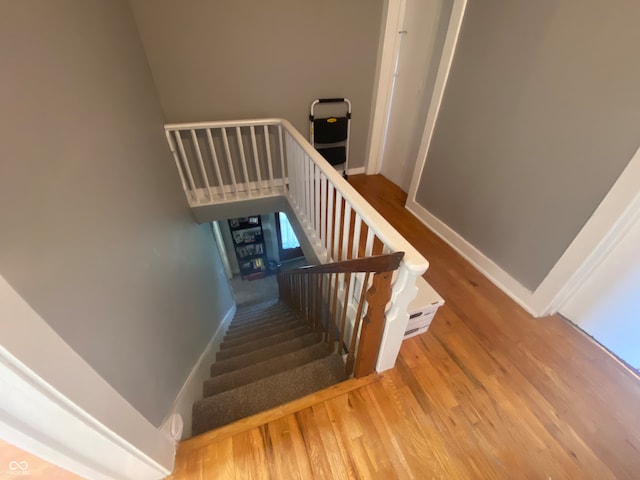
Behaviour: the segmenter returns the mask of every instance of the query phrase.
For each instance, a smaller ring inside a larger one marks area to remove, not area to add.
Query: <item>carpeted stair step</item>
[[[275,304],[279,302],[278,296],[273,296],[269,298],[263,298],[250,300],[242,298],[241,297],[240,302],[238,305],[238,310],[243,310],[256,307],[261,308],[265,308],[271,305]]]
[[[245,323],[249,323],[254,320],[259,319],[262,317],[267,316],[279,315],[283,313],[287,313],[292,311],[289,307],[281,303],[277,303],[268,307],[260,309],[261,308],[245,308],[241,310],[237,310],[231,325],[236,326],[241,325]]]
[[[227,333],[236,333],[245,332],[254,328],[264,327],[266,325],[281,322],[284,320],[290,320],[296,318],[300,318],[300,316],[292,312],[283,312],[279,314],[271,316],[266,316],[262,318],[253,320],[253,321],[236,325],[229,325],[229,328],[227,329]]]
[[[329,351],[325,343],[317,343],[308,347],[289,353],[225,374],[214,377],[209,379],[204,382],[203,393],[204,398],[224,392],[253,382],[265,377],[277,374],[292,368],[294,368],[329,355]]]
[[[264,338],[284,332],[305,325],[299,318],[294,320],[274,325],[267,328],[261,328],[244,333],[228,335],[226,335],[220,347],[222,350],[232,348],[236,346],[241,345],[246,342],[251,342],[251,341]]]
[[[303,336],[292,339],[285,342],[273,345],[225,360],[218,361],[211,366],[211,377],[229,372],[266,360],[307,347],[318,341],[314,333],[310,333]]]
[[[305,325],[300,325],[295,328],[284,331],[267,337],[245,342],[227,349],[221,349],[216,355],[216,360],[220,361],[246,354],[248,352],[252,352],[290,340],[304,336],[312,331]]]
[[[227,335],[235,335],[250,332],[254,330],[271,326],[289,321],[301,318],[293,312],[276,316],[270,317],[244,325],[232,328],[230,326],[227,331]]]
[[[341,358],[336,354],[332,354],[326,357],[219,394],[205,398],[194,404],[192,427],[194,436],[207,431],[288,402],[325,388],[345,380],[344,365]]]
[[[242,314],[246,312],[252,312],[256,311],[265,310],[272,307],[283,305],[278,299],[271,299],[256,303],[238,305],[236,314]]]

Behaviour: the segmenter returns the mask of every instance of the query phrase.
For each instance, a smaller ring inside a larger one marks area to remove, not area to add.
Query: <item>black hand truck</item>
[[[345,98],[324,98],[314,100],[311,105],[309,118],[310,122],[310,142],[315,149],[333,166],[343,165],[343,176],[346,180],[348,176],[349,142],[351,113],[351,102]],[[344,104],[346,111],[343,116],[333,116],[320,118],[316,118],[314,111],[317,105],[328,103]]]

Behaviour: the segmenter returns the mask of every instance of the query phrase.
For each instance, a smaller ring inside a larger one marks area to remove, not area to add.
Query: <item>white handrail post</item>
[[[392,292],[390,304],[391,306],[385,315],[386,319],[383,336],[376,366],[376,370],[380,372],[394,367],[397,357],[399,353],[409,319],[408,308],[410,304],[416,296],[417,292],[417,288],[416,283],[417,279],[426,269],[421,268],[417,269],[411,268],[403,261],[398,270],[398,274],[396,279],[392,286]]]

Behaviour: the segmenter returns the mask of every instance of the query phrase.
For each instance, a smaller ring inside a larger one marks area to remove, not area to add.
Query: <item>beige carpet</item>
[[[229,327],[211,370],[211,378],[204,382],[204,398],[193,405],[192,432],[196,435],[285,403],[346,380],[344,361],[337,353],[330,353],[325,343],[305,325],[301,317],[283,303],[277,302],[258,303],[240,307]]]

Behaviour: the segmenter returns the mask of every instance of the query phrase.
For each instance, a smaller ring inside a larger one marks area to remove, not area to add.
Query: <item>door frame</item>
[[[396,67],[401,41],[400,31],[403,25],[406,0],[387,0],[385,4],[384,19],[381,26],[381,41],[379,45],[379,55],[376,76],[371,125],[370,129],[365,173],[371,175],[380,173],[382,165],[382,158],[388,129]]]
[[[276,237],[278,248],[278,256],[281,263],[299,258],[305,257],[302,248],[300,243],[298,248],[291,249],[282,249],[282,244],[281,227],[279,214],[283,213],[289,218],[286,212],[275,212],[274,215],[275,219],[276,233]],[[292,253],[283,255],[286,250],[291,250],[295,251],[297,250],[299,254]]]
[[[542,302],[547,304],[543,311],[544,315],[556,313],[583,284],[595,269],[604,261],[611,251],[621,240],[640,216],[640,146],[623,171],[597,208],[561,257],[534,293]]]

